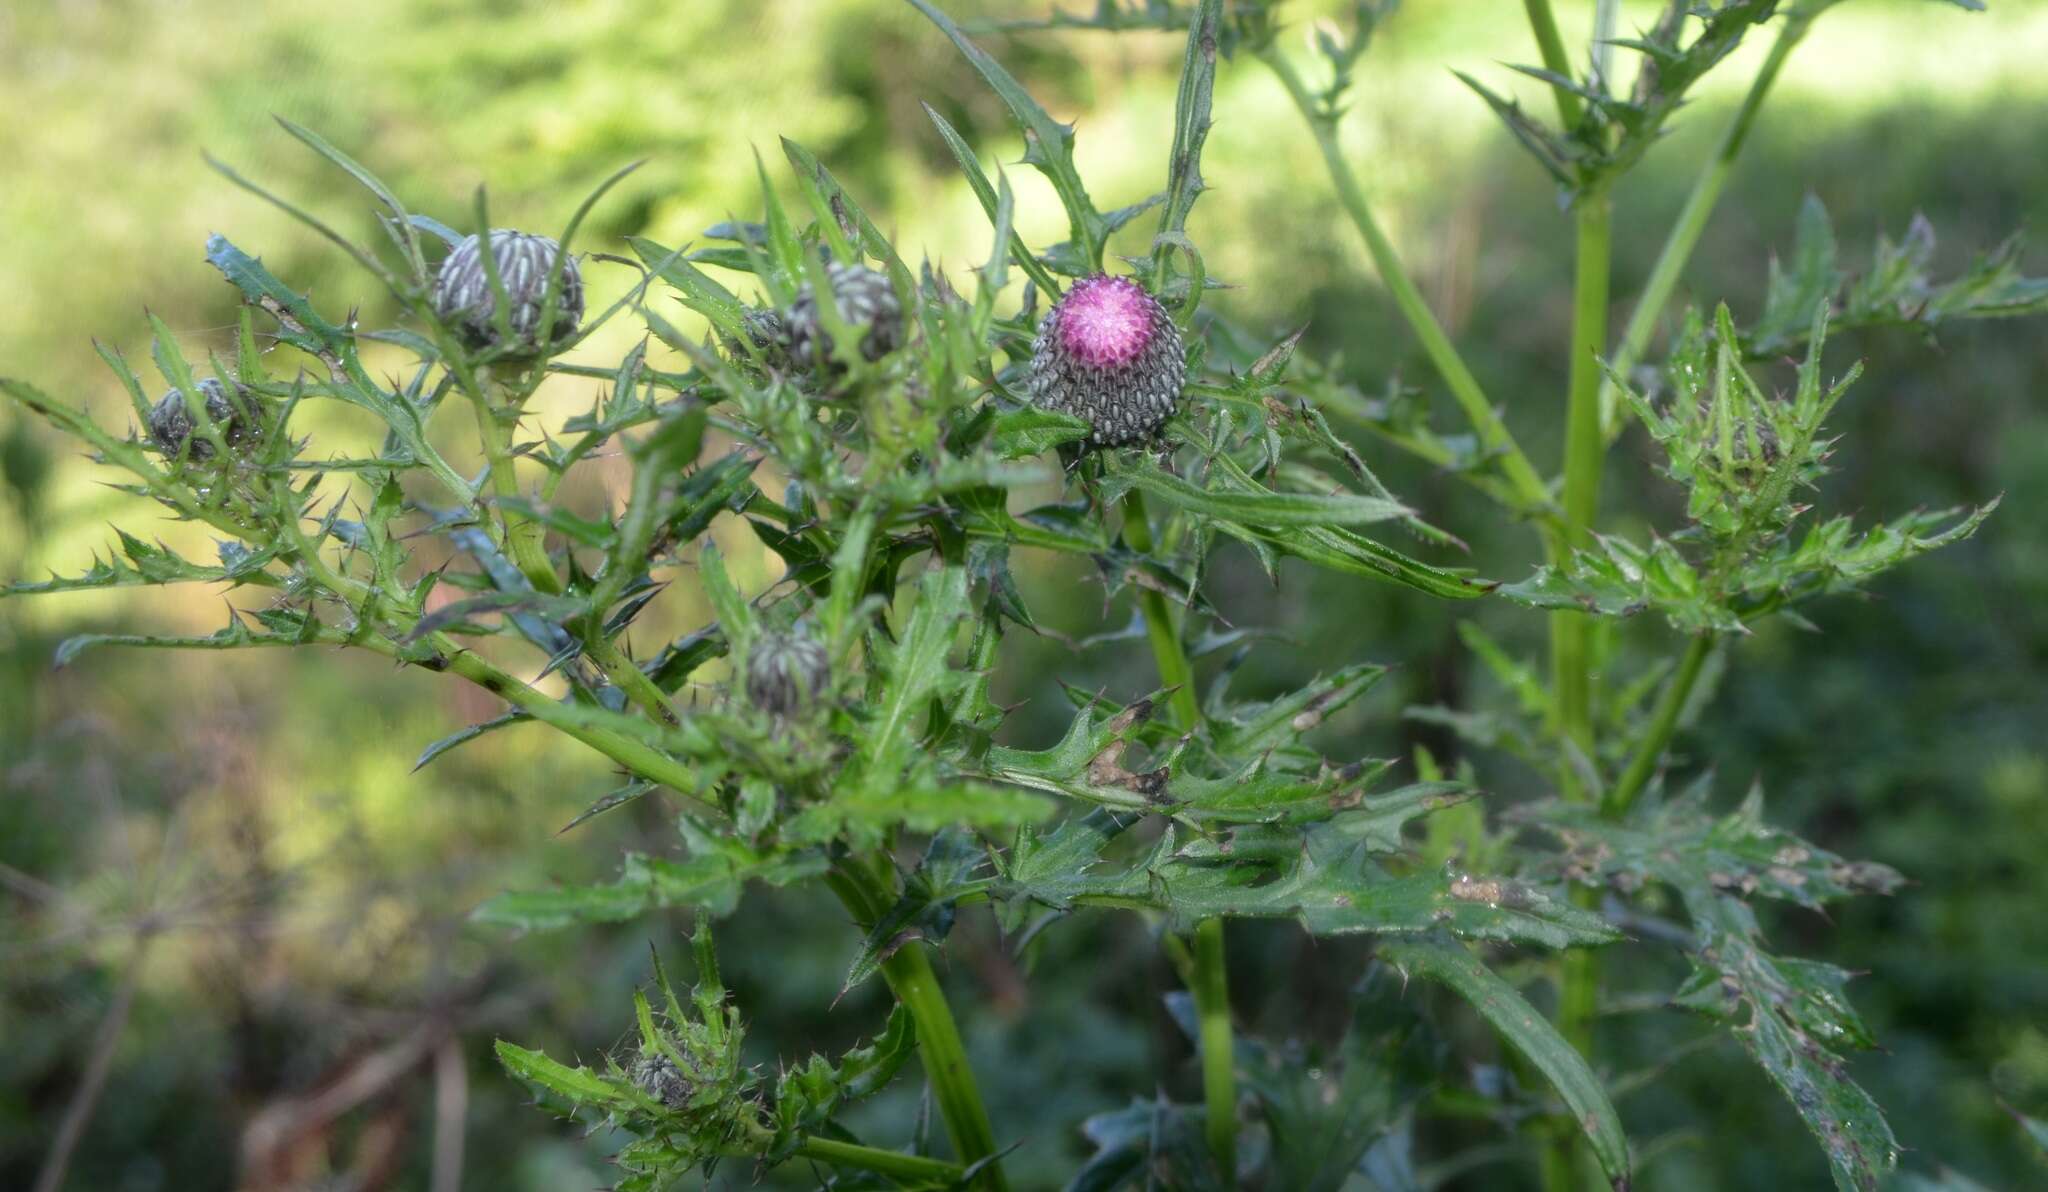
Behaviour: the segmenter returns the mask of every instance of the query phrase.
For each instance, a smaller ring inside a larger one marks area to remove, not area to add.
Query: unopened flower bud
[[[771,308],[748,308],[742,316],[742,329],[748,342],[768,368],[776,370],[787,369],[790,364],[790,334],[787,323],[781,313]],[[732,343],[728,348],[736,359],[751,359],[744,344]]]
[[[746,691],[750,700],[757,708],[778,718],[788,718],[798,714],[824,692],[830,678],[830,660],[823,645],[800,631],[766,634],[756,642],[749,655],[746,677]]]
[[[174,388],[162,396],[149,411],[147,433],[162,454],[175,457],[184,452],[191,461],[204,462],[214,455],[213,443],[203,434],[198,434],[184,392]],[[262,432],[257,397],[247,387],[235,382],[232,397],[226,384],[215,377],[198,379],[194,386],[223,441],[232,447],[259,436]]]
[[[564,258],[555,239],[508,229],[492,229],[489,242],[496,273],[509,304],[508,321],[514,351],[530,352],[548,343],[561,343],[575,334],[585,309],[579,269],[573,256]],[[480,349],[498,346],[497,299],[481,253],[479,236],[469,235],[442,261],[431,293],[435,312],[443,321],[456,328],[470,347]],[[553,321],[545,335],[540,329],[550,273],[559,257],[562,265]]]
[[[858,264],[831,262],[825,266],[840,319],[861,336],[859,350],[864,360],[876,361],[903,344],[903,311],[887,275]],[[836,346],[820,317],[818,296],[808,281],[800,289],[786,320],[789,350],[798,367],[834,369],[833,354]]]
[[[1748,418],[1730,417],[1728,429],[1728,462],[1736,468],[1746,471],[1761,471],[1777,463],[1780,453],[1780,440],[1775,426],[1765,410],[1758,409]],[[1721,431],[1711,396],[1704,396],[1698,401],[1697,412],[1708,443],[1718,449]]]
[[[694,1090],[691,1081],[666,1054],[643,1052],[633,1063],[630,1074],[635,1085],[643,1092],[671,1109],[682,1108],[687,1104]]]
[[[1183,342],[1177,326],[1162,305],[1139,284],[1127,278],[1099,275],[1076,282],[1041,322],[1028,369],[1028,393],[1036,406],[1081,417],[1092,425],[1091,441],[1098,446],[1118,445],[1145,438],[1157,430],[1178,406],[1185,375]]]

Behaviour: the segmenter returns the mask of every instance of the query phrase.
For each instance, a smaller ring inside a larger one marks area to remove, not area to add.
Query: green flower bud
[[[658,1052],[643,1052],[635,1060],[630,1070],[631,1080],[640,1090],[671,1109],[683,1108],[688,1103],[694,1091],[693,1083],[669,1057]]]
[[[875,362],[904,343],[904,326],[901,306],[887,276],[862,265],[833,262],[826,267],[838,313],[848,326],[861,334],[860,353],[865,360]],[[833,358],[835,346],[820,317],[818,297],[808,281],[801,288],[786,320],[790,354],[799,369],[825,367],[828,372],[840,370]]]
[[[174,388],[162,396],[149,411],[147,431],[155,447],[165,456],[176,457],[182,453],[195,462],[205,462],[214,456],[214,445],[205,435],[197,433],[184,392]],[[207,413],[224,441],[231,447],[259,438],[262,430],[258,398],[247,387],[235,382],[232,397],[227,385],[215,377],[197,379],[195,389],[204,402]]]
[[[489,239],[495,269],[510,307],[508,321],[513,338],[510,348],[528,354],[545,345],[562,343],[574,336],[585,309],[579,269],[573,257],[563,258],[554,319],[545,336],[539,330],[550,273],[562,251],[555,240],[510,229],[492,229]],[[483,349],[498,346],[497,299],[482,257],[479,237],[471,234],[444,259],[433,282],[432,301],[437,316],[456,329],[470,348]]]
[[[802,632],[768,633],[757,641],[749,655],[745,684],[748,697],[757,708],[779,719],[786,719],[797,715],[812,704],[826,689],[830,676],[830,661],[824,646]]]

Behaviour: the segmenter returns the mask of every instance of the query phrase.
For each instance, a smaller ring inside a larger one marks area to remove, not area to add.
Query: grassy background
[[[70,1187],[236,1188],[237,1153],[250,1120],[425,1026],[453,1029],[440,1089],[465,1088],[466,1187],[542,1190],[601,1184],[605,1145],[534,1115],[488,1060],[494,1034],[589,1057],[617,1042],[650,938],[671,954],[679,922],[513,941],[465,924],[466,910],[502,887],[605,875],[622,847],[674,847],[653,807],[554,832],[611,783],[601,764],[533,729],[497,735],[412,773],[418,748],[495,710],[474,694],[350,654],[90,655],[59,673],[47,661],[64,635],[102,629],[209,632],[223,616],[218,592],[96,593],[0,604],[0,1113],[0,1186],[27,1186],[130,964],[137,998]],[[31,0],[0,15],[0,370],[125,419],[91,337],[145,358],[145,306],[179,331],[189,356],[224,348],[233,298],[200,258],[205,234],[222,230],[331,308],[375,298],[308,235],[205,168],[203,149],[360,235],[373,231],[362,198],[267,120],[289,115],[371,163],[418,208],[455,223],[486,180],[497,222],[551,229],[618,164],[649,159],[597,212],[584,247],[639,233],[673,244],[753,205],[755,148],[775,167],[782,135],[815,149],[910,249],[956,269],[985,256],[986,226],[917,106],[928,99],[994,160],[1018,156],[1002,111],[942,39],[894,0],[357,0],[342,6]],[[1852,990],[1889,1051],[1856,1062],[1922,1173],[1948,1164],[1994,1187],[2039,1184],[2043,1171],[1998,1104],[2048,1111],[2048,800],[2048,533],[2034,513],[2048,503],[2048,343],[2037,324],[1998,324],[1920,340],[1874,333],[1833,348],[1869,367],[1839,418],[1845,438],[1825,502],[1872,516],[2007,494],[1980,538],[1886,580],[1871,599],[1821,606],[1818,636],[1773,627],[1743,645],[1685,751],[1717,769],[1725,797],[1760,779],[1778,816],[1835,851],[1894,863],[1919,883],[1891,901],[1770,923],[1783,948],[1872,972]],[[1753,310],[1805,190],[1827,200],[1849,261],[1924,209],[1951,264],[2048,214],[2048,7],[2010,1],[1971,17],[1922,0],[1855,0],[1827,16],[1793,63],[1686,281],[1686,296]],[[1446,69],[1518,86],[1496,63],[1533,57],[1513,4],[1411,5],[1368,57],[1343,136],[1420,282],[1537,458],[1555,459],[1568,309],[1568,225],[1550,188]],[[1053,1187],[1083,1151],[1079,1117],[1188,1080],[1186,1049],[1157,1009],[1172,981],[1139,922],[1098,914],[1056,933],[1032,972],[1019,972],[982,918],[962,922],[946,970],[1022,1184]],[[1330,199],[1307,135],[1255,62],[1225,65],[1193,235],[1232,290],[1211,300],[1232,319],[1272,336],[1308,321],[1311,351],[1342,354],[1361,384],[1434,383]],[[1218,600],[1241,622],[1285,629],[1237,682],[1275,689],[1352,658],[1397,663],[1395,677],[1331,733],[1351,753],[1449,746],[1399,717],[1410,701],[1482,706],[1496,696],[1461,661],[1447,608],[1294,570],[1276,592],[1244,557],[1217,567]],[[1665,1079],[1620,1106],[1658,1188],[1821,1187],[1825,1170],[1788,1109],[1729,1045],[1694,1051],[1700,1023],[1620,1012],[1603,1023],[1603,1053],[1618,1071],[1673,1059]],[[987,40],[1058,116],[1078,120],[1082,170],[1104,207],[1150,194],[1164,169],[1177,38],[1074,36]],[[781,892],[754,897],[725,934],[727,963],[763,1064],[850,1041],[880,1021],[877,988],[833,1002],[853,941],[830,901]],[[0,580],[80,570],[120,525],[181,540],[153,511],[108,490],[68,445],[0,410]],[[1333,1030],[1364,950],[1248,927],[1233,952],[1242,1017],[1279,1035]],[[1762,38],[1721,71],[1618,200],[1617,295],[1631,298],[1700,158],[1762,49]],[[425,1188],[436,1131],[432,1063],[292,1155],[292,1181],[387,1167],[390,1186]],[[1127,691],[1150,685],[1142,643],[1088,650],[1013,639],[1003,697],[1030,700],[1011,731],[1042,740],[1058,717],[1054,677]],[[1369,459],[1497,574],[1520,575],[1531,545],[1457,488],[1364,443]],[[1678,512],[1631,435],[1609,465],[1609,526],[1673,525]],[[1040,617],[1079,637],[1105,626],[1085,574],[1024,560]],[[1037,176],[1013,167],[1023,229],[1042,243],[1063,223]],[[1609,993],[1617,1003],[1669,991],[1679,965],[1646,952]],[[1531,656],[1541,620],[1503,604],[1476,615]],[[898,1142],[916,1092],[901,1086],[861,1118]],[[1502,803],[1534,792],[1533,778],[1484,758]],[[1514,1187],[1527,1167],[1479,1168],[1458,1187]],[[1040,6],[954,0],[956,15],[1019,16]],[[1670,648],[1661,626],[1638,624],[1630,648]],[[323,412],[322,442],[365,428]],[[775,572],[757,548],[737,560],[758,581]],[[594,276],[597,302],[625,284],[614,269]]]

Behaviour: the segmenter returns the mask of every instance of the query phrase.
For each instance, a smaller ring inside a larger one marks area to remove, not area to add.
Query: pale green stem
[[[1545,68],[1555,74],[1570,78],[1573,74],[1571,64],[1548,0],[1525,0],[1525,9]],[[1563,127],[1568,130],[1576,127],[1582,119],[1583,109],[1580,98],[1567,88],[1551,84]]]
[[[1602,811],[1610,818],[1619,818],[1626,814],[1634,800],[1645,787],[1669,745],[1681,716],[1716,641],[1712,635],[1702,634],[1692,639],[1673,677],[1666,685],[1653,709],[1650,724],[1621,776],[1606,794]]]
[[[1193,961],[1194,997],[1199,1026],[1205,1109],[1205,1134],[1227,1188],[1236,1186],[1236,1146],[1237,1124],[1233,1029],[1229,999],[1223,918],[1211,918],[1196,925]]]
[[[1191,731],[1200,721],[1199,703],[1195,692],[1191,665],[1180,640],[1177,623],[1162,593],[1151,587],[1136,585],[1138,599],[1144,618],[1162,686],[1174,688],[1168,700],[1179,727]],[[1142,495],[1134,488],[1123,497],[1124,520],[1122,532],[1126,545],[1136,554],[1149,555],[1155,547]]]
[[[546,554],[544,544],[545,526],[533,521],[509,504],[520,495],[506,427],[500,418],[496,404],[488,399],[488,393],[500,387],[485,381],[484,391],[472,395],[481,445],[487,460],[492,491],[498,499],[496,507],[503,524],[505,545],[514,563],[538,592],[550,594],[562,592],[561,582]]]
[[[1223,919],[1208,919],[1197,924],[1190,983],[1199,1016],[1207,1141],[1228,1186],[1235,1186],[1236,1122],[1236,1088]],[[1181,641],[1178,626],[1161,592],[1140,586],[1139,597],[1162,685],[1175,687],[1170,703],[1179,727],[1189,732],[1200,724],[1201,713],[1194,689],[1192,668]],[[1134,489],[1124,496],[1123,541],[1138,554],[1150,554],[1155,545],[1142,496]]]
[[[1563,502],[1565,543],[1574,550],[1588,546],[1596,516],[1605,443],[1600,432],[1598,398],[1599,358],[1605,347],[1609,285],[1612,199],[1604,190],[1581,195],[1577,207],[1577,252],[1567,406]],[[1577,611],[1552,613],[1552,658],[1559,733],[1590,760],[1594,757],[1591,660],[1592,618]],[[1585,797],[1576,777],[1567,766],[1564,779],[1567,795]]]
[[[1006,1192],[1007,1184],[998,1160],[995,1136],[955,1022],[925,951],[914,941],[900,947],[882,963],[882,973],[893,994],[913,1019],[925,1072],[957,1156],[964,1165],[982,1164],[973,1185],[985,1192]],[[828,872],[826,880],[864,931],[891,907],[894,897],[870,864],[856,856]]]
[[[1831,2],[1797,6],[1788,16],[1736,114],[1722,135],[1715,153],[1701,170],[1634,306],[1612,360],[1613,373],[1624,378],[1640,363],[1681,275],[1731,175],[1734,164],[1783,65],[1808,32],[1814,20]],[[1613,382],[1603,382],[1600,402],[1605,436],[1611,440],[1621,432],[1617,392]]]
[[[1605,444],[1599,422],[1600,355],[1605,349],[1610,281],[1612,197],[1603,187],[1580,194],[1576,207],[1576,251],[1573,318],[1566,413],[1564,498],[1564,543],[1573,550],[1590,544],[1597,508]],[[1553,680],[1560,734],[1568,748],[1577,748],[1591,766],[1597,757],[1592,710],[1594,687],[1590,670],[1595,619],[1581,612],[1551,613]],[[1597,962],[1590,950],[1564,952],[1560,959],[1558,1030],[1581,1055],[1591,1055],[1593,1021],[1597,1011]],[[1546,1141],[1541,1166],[1546,1192],[1570,1192],[1583,1186],[1589,1158],[1576,1132],[1560,1133]],[[1577,799],[1592,797],[1568,764],[1561,774],[1564,796]],[[1575,891],[1576,901],[1587,901],[1589,891]]]
[[[1379,226],[1336,140],[1334,121],[1322,112],[1291,62],[1270,46],[1259,55],[1280,80],[1309,126],[1321,152],[1341,204],[1362,236],[1379,276],[1472,427],[1486,453],[1498,456],[1501,469],[1520,500],[1520,512],[1541,517],[1550,513],[1551,501],[1547,485],[1506,427],[1405,270],[1393,246]]]
[[[895,1178],[950,1186],[960,1180],[964,1170],[960,1165],[939,1160],[812,1136],[805,1139],[798,1145],[796,1156],[840,1167],[847,1167],[870,1171]]]

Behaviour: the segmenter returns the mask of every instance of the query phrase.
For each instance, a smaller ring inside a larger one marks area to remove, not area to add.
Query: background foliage
[[[652,921],[506,943],[467,914],[496,891],[608,876],[619,847],[662,848],[666,826],[630,813],[552,836],[611,783],[597,762],[536,732],[508,732],[411,775],[413,751],[494,709],[359,657],[92,655],[52,675],[55,641],[94,628],[209,632],[219,606],[199,588],[130,602],[121,592],[0,604],[0,1185],[26,1185],[145,928],[130,1024],[73,1177],[80,1187],[226,1187],[250,1122],[415,1034],[473,1079],[415,1077],[333,1124],[333,1155],[388,1156],[409,1186],[424,1186],[449,1088],[465,1088],[468,1186],[542,1189],[602,1182],[608,1142],[540,1128],[488,1055],[494,1032],[586,1059],[619,1043],[615,992],[642,979]],[[556,226],[592,183],[632,157],[652,159],[596,211],[588,244],[640,234],[670,244],[754,203],[751,146],[798,138],[934,260],[975,261],[985,224],[917,104],[931,101],[985,155],[1012,147],[1004,115],[946,43],[896,2],[482,4],[370,0],[335,9],[100,2],[0,11],[0,108],[34,115],[2,127],[0,359],[120,424],[123,400],[78,330],[141,357],[145,297],[194,357],[231,344],[233,297],[200,260],[205,233],[222,228],[314,296],[369,293],[299,232],[204,170],[201,147],[287,193],[317,196],[332,180],[265,117],[282,113],[347,146],[430,213],[454,220],[484,179],[505,222]],[[1685,748],[1718,764],[1724,794],[1766,774],[1774,819],[1840,854],[1883,860],[1919,883],[1899,898],[1845,903],[1829,926],[1797,908],[1766,911],[1773,943],[1871,973],[1855,999],[1888,1051],[1854,1061],[1923,1175],[1949,1165],[1991,1186],[2024,1185],[2041,1171],[2002,1106],[2048,1108],[2043,851],[2048,840],[2048,534],[2030,514],[2048,498],[2047,362],[2037,330],[1974,324],[1943,331],[1933,352],[1911,332],[1846,333],[1829,345],[1834,370],[1860,355],[1871,367],[1830,423],[1848,436],[1829,504],[1877,513],[2006,499],[1982,536],[1884,581],[1873,599],[1818,607],[1818,638],[1775,622],[1749,643]],[[1688,275],[1687,290],[1758,313],[1770,253],[1789,254],[1804,192],[1824,200],[1851,263],[1923,209],[1942,233],[1939,276],[2042,213],[2048,14],[2014,3],[1976,17],[1860,0],[1831,15],[1793,64]],[[1494,61],[1529,59],[1521,27],[1469,6],[1414,6],[1381,32],[1343,132],[1415,271],[1493,393],[1547,407],[1562,388],[1566,252],[1549,179],[1498,138],[1446,64],[1513,89]],[[1155,1069],[1196,1080],[1158,994],[1175,983],[1137,922],[1106,914],[1054,938],[1032,974],[1017,973],[976,910],[955,929],[949,973],[996,1120],[1025,1129],[1012,1177],[1032,1186],[1063,1176],[1089,1148],[1068,1124],[1141,1094]],[[1328,198],[1310,145],[1269,77],[1240,64],[1220,76],[1206,198],[1191,222],[1211,271],[1240,285],[1209,299],[1241,323],[1280,332],[1305,323],[1316,354],[1340,350],[1363,390],[1428,375]],[[1287,627],[1237,688],[1250,695],[1299,687],[1336,657],[1393,664],[1392,676],[1321,731],[1355,755],[1459,751],[1435,726],[1396,717],[1409,702],[1472,708],[1477,696],[1445,604],[1294,568],[1278,591],[1241,555],[1212,574],[1214,599],[1241,624]],[[1620,1106],[1639,1141],[1689,1128],[1644,1164],[1654,1187],[1820,1186],[1825,1171],[1798,1124],[1731,1046],[1698,1049],[1667,1020],[1616,1014],[1602,1022],[1603,1044],[1673,1058],[1672,1077]],[[1081,168],[1104,207],[1143,197],[1171,116],[1179,37],[988,40],[1061,118],[1082,120]],[[753,1040],[799,1039],[836,1052],[881,1015],[873,985],[833,1005],[849,955],[843,911],[822,897],[766,891],[723,931],[725,978],[748,1006]],[[1039,616],[1090,647],[1011,635],[1011,735],[1042,746],[1065,726],[1056,680],[1126,698],[1152,687],[1143,638],[1122,636],[1078,567],[1035,558],[1017,574]],[[81,571],[129,500],[92,484],[83,461],[11,412],[0,414],[0,580]],[[1268,1035],[1337,1041],[1364,948],[1247,925],[1233,957],[1239,1013]],[[1716,78],[1617,200],[1618,277],[1640,277],[1743,68]],[[1373,466],[1441,526],[1486,527],[1490,509],[1365,442]],[[1609,468],[1608,508],[1676,516],[1639,431]],[[1062,218],[1037,179],[1015,170],[1020,222],[1035,243],[1060,238]],[[1478,614],[1509,645],[1535,649],[1536,619],[1503,604]],[[738,541],[727,564],[748,579],[780,568]],[[369,219],[352,195],[328,210],[357,234]],[[1027,15],[1011,5],[952,3],[955,15]],[[677,964],[685,954],[679,923],[654,941]],[[863,1112],[908,1114],[901,1086]],[[1529,549],[1509,527],[1480,557]],[[1547,415],[1518,423],[1541,459]],[[1670,989],[1677,965],[1629,984]],[[595,303],[625,284],[597,273]]]

